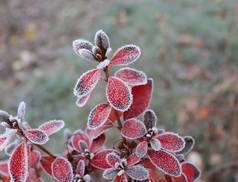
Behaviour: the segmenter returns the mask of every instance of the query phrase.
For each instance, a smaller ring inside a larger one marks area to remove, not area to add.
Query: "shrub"
[[[73,49],[77,55],[89,61],[98,63],[95,69],[90,70],[84,73],[78,80],[74,88],[73,93],[77,98],[76,105],[81,108],[86,104],[93,92],[97,84],[102,80],[106,82],[106,101],[95,106],[88,115],[87,129],[83,130],[79,129],[73,132],[65,128],[65,150],[61,156],[53,154],[42,146],[48,141],[50,136],[64,127],[64,121],[60,120],[52,120],[43,124],[36,129],[32,129],[30,125],[24,120],[25,108],[25,103],[21,102],[18,108],[17,115],[13,116],[4,111],[0,111],[0,119],[1,125],[5,127],[5,133],[0,136],[0,149],[4,150],[10,160],[0,161],[0,172],[2,181],[14,181],[16,182],[35,181],[39,182],[44,180],[41,177],[43,170],[54,179],[60,182],[86,182],[93,181],[91,177],[98,173],[98,169],[103,171],[102,177],[107,180],[118,182],[135,181],[166,182],[185,182],[183,181],[191,182],[199,178],[200,172],[195,165],[185,160],[184,157],[194,146],[194,139],[190,136],[181,137],[177,134],[172,132],[168,132],[156,127],[157,117],[152,109],[148,109],[152,95],[153,87],[153,80],[147,77],[144,72],[128,67],[124,67],[115,72],[113,76],[108,73],[112,66],[125,66],[134,62],[139,58],[141,53],[139,47],[131,44],[119,48],[109,60],[111,51],[109,38],[106,33],[101,30],[96,33],[95,37],[94,44],[86,40],[80,39],[73,41]],[[115,147],[111,148],[106,148],[104,144],[106,140],[106,131],[113,130],[119,130],[121,137],[119,144]],[[9,144],[10,141],[14,135],[18,136],[14,142]],[[105,76],[100,76],[103,72]]]

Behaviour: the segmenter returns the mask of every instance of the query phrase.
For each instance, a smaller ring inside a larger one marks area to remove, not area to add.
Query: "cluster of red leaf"
[[[36,129],[32,129],[24,119],[25,105],[22,101],[19,106],[17,116],[12,116],[4,111],[0,111],[0,122],[6,129],[5,133],[0,136],[0,149],[4,151],[11,159],[0,162],[0,172],[2,181],[28,182],[33,181],[38,182],[42,182],[41,173],[44,171],[53,178],[60,182],[87,182],[92,181],[92,176],[98,169],[103,170],[102,178],[116,182],[138,181],[149,182],[192,182],[199,178],[200,172],[196,166],[184,160],[184,156],[193,148],[194,140],[191,136],[182,137],[175,133],[165,131],[156,127],[157,118],[154,112],[148,108],[152,96],[153,86],[153,79],[147,78],[146,74],[141,71],[127,67],[119,69],[113,76],[110,76],[109,71],[112,66],[121,66],[131,64],[139,58],[140,54],[140,48],[134,45],[127,45],[120,48],[114,54],[111,59],[108,59],[111,51],[109,39],[105,32],[101,30],[95,34],[95,45],[88,41],[81,39],[73,41],[73,47],[76,54],[85,59],[98,64],[96,68],[85,73],[78,79],[74,89],[74,94],[78,98],[76,104],[80,107],[85,105],[99,81],[103,80],[107,83],[106,88],[106,96],[107,100],[103,103],[96,105],[89,114],[88,119],[87,127],[84,131],[80,129],[72,133],[70,130],[65,129],[66,143],[66,148],[62,156],[53,155],[46,149],[42,145],[49,141],[49,136],[58,131],[64,127],[64,122],[60,120],[53,120],[45,123]],[[117,147],[112,149],[107,149],[105,146],[106,137],[105,132],[111,129],[118,129],[121,134],[121,140]],[[11,139],[15,135],[19,136],[13,143],[8,144]],[[36,148],[48,155],[42,155]],[[101,72],[105,72],[105,77],[101,77]]]

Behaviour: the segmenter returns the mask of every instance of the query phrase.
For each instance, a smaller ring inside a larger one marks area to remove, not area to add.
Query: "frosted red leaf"
[[[89,99],[91,95],[91,93],[88,93],[87,95],[80,97],[77,99],[76,104],[78,107],[82,107],[86,104]]]
[[[94,129],[88,129],[87,127],[87,132],[90,137],[90,138],[94,139],[92,138],[96,138],[105,132],[111,129],[112,127],[113,129],[113,124],[109,121],[108,120],[105,124],[98,128]]]
[[[109,180],[110,180],[114,179],[117,175],[118,171],[114,168],[111,168],[104,170],[103,174],[103,178]]]
[[[136,85],[143,85],[147,83],[147,77],[144,72],[131,68],[127,67],[126,68],[122,68],[117,71],[114,75],[122,80],[128,84],[131,85],[135,86]]]
[[[148,108],[152,95],[152,87],[153,83],[152,79],[148,79],[147,84],[143,85],[135,86],[132,88],[133,101],[129,109],[125,112],[124,112],[123,116],[125,120],[128,119],[132,118],[137,117],[141,114]]]
[[[152,150],[148,150],[149,159],[151,160],[151,161],[156,167],[157,168],[161,170],[165,173],[171,176],[180,176],[181,174],[181,166],[179,162],[176,158],[174,155],[173,157],[173,155],[161,150],[157,151]]]
[[[147,129],[148,130],[154,127],[155,125],[156,127],[157,117],[153,110],[149,109],[145,111],[143,116],[144,120],[144,123]]]
[[[29,154],[28,155],[28,160],[29,158],[28,162],[29,160],[28,164],[29,166],[33,166],[37,164],[39,162],[40,158],[40,152],[36,150],[31,150]]]
[[[105,134],[103,134],[93,140],[91,145],[90,148],[90,152],[94,153],[100,151],[104,146],[105,140],[106,142],[106,138]]]
[[[180,175],[182,176],[176,177],[170,177],[172,178],[172,182],[189,182],[184,174]],[[191,182],[192,182],[192,181],[191,180]]]
[[[112,122],[118,119],[117,118],[115,111],[116,111],[113,107],[109,116],[108,119],[108,120],[112,121]],[[117,111],[118,113],[118,117],[120,118],[122,116],[123,112],[119,111]]]
[[[182,150],[184,147],[185,143],[183,138],[176,134],[171,132],[167,132],[165,133],[159,134],[159,135],[155,137],[160,141],[161,145],[161,147],[169,151],[176,152]]]
[[[56,159],[50,156],[41,156],[40,161],[41,166],[45,171],[48,175],[52,176],[52,164],[54,161]]]
[[[102,51],[106,52],[109,47],[110,47],[110,43],[109,38],[107,35],[103,30],[100,30],[96,32],[94,40],[95,41],[95,45],[97,45]]]
[[[2,134],[1,136],[0,134],[0,151],[1,151],[7,146],[9,142],[12,137],[10,134],[10,136],[6,134]]]
[[[123,174],[119,176],[116,176],[114,180],[111,182],[128,182],[128,181],[125,175]]]
[[[25,131],[25,133],[24,133],[27,138],[33,143],[38,144],[44,144],[48,141],[48,137],[45,132],[39,129],[33,129]]]
[[[8,161],[0,161],[0,174],[4,176],[9,176],[8,165]]]
[[[108,101],[113,108],[120,111],[127,111],[130,106],[132,102],[132,98],[131,91],[127,84],[125,83],[120,79],[113,76],[114,77],[109,77],[109,78],[106,91]]]
[[[123,126],[121,130],[121,135],[127,138],[132,139],[136,139],[141,137],[145,135],[146,131],[146,129],[143,123],[142,122],[135,119],[130,119],[125,121]]]
[[[26,179],[28,174],[28,161],[27,150],[27,146],[25,141],[24,141],[18,145],[14,151],[10,159],[9,164],[9,174],[10,172],[11,181],[18,182],[25,182]]]
[[[85,164],[84,160],[80,160],[77,165],[76,172],[78,174],[82,177],[80,178],[83,178],[85,170]]]
[[[90,162],[90,164],[96,168],[101,169],[107,169],[112,167],[106,162],[106,158],[107,154],[112,153],[118,153],[115,150],[111,149],[108,149],[98,152]]]
[[[110,113],[111,113],[111,106],[108,104],[99,104],[93,108],[90,113],[88,119],[88,128],[91,129],[95,129],[101,126],[106,122],[108,118]]]
[[[58,157],[60,158],[56,158],[52,164],[52,172],[53,176],[57,181],[62,182],[71,182],[73,179],[73,173],[72,168],[70,162],[69,162],[64,158]]]
[[[137,145],[136,150],[136,155],[140,158],[144,157],[147,153],[147,150],[148,146],[147,141],[142,141],[144,142],[141,142]]]
[[[42,124],[39,128],[39,129],[43,131],[49,136],[59,131],[60,130],[64,127],[64,121],[60,120],[52,120],[50,121],[49,121],[45,123]]]
[[[80,49],[88,49],[86,50],[92,51],[93,48],[93,44],[90,42],[86,40],[82,39],[76,39],[78,40],[74,40],[72,44],[73,48],[73,49],[78,56],[81,56],[79,52]]]
[[[78,130],[74,132],[72,138],[71,136],[71,141],[74,148],[80,152],[82,152],[79,146],[79,141],[82,140],[86,142],[87,146],[89,146],[90,142],[88,137],[86,133],[81,130]]]
[[[140,49],[138,46],[134,45],[130,44],[132,45],[127,45],[120,48],[116,51],[111,60],[111,63],[114,65],[126,65],[130,64],[134,62],[139,58],[140,54],[141,54]]]
[[[145,180],[149,178],[149,174],[148,170],[143,167],[144,166],[139,165],[135,165],[133,166],[129,166],[126,170],[126,174],[132,178],[132,179],[142,181],[140,180]]]
[[[82,75],[81,76],[78,80],[74,88],[74,94],[79,97],[81,97],[85,96],[91,92],[95,87],[100,79],[100,74],[101,70],[99,69],[92,69],[94,70],[90,70]]]
[[[199,178],[200,177],[200,173],[201,173],[199,169],[193,164],[188,162],[184,162],[180,165],[182,166],[182,171],[186,177],[188,182],[192,182]]]
[[[120,156],[114,153],[111,153],[107,154],[106,158],[106,162],[113,168],[115,168],[115,164],[118,163],[119,165],[120,161]]]
[[[127,166],[131,166],[138,163],[140,160],[140,158],[135,154],[137,153],[132,153],[127,159]]]
[[[183,136],[185,143],[185,144],[184,148],[180,151],[175,154],[181,154],[185,155],[189,153],[192,149],[194,147],[195,141],[193,137],[189,136],[185,136],[184,138]]]

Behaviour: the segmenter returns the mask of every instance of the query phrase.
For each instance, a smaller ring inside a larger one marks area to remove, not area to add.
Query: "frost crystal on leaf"
[[[144,142],[139,143],[136,148],[136,155],[140,158],[144,157],[147,153],[147,150],[148,146],[147,141],[142,141]]]
[[[33,130],[29,130],[25,131],[25,135],[32,143],[39,144],[45,144],[48,140],[49,139],[45,132],[41,130],[37,129],[31,129]]]
[[[23,121],[24,120],[25,112],[26,107],[25,102],[20,102],[19,106],[18,107],[17,116],[20,121]]]
[[[39,128],[39,129],[43,131],[49,136],[55,133],[60,130],[64,127],[64,121],[60,120],[52,120],[50,121],[49,121],[45,123],[42,124]]]
[[[82,58],[87,60],[91,62],[97,62],[97,61],[96,57],[92,54],[93,53],[86,49],[81,49],[78,51],[80,55]]]
[[[74,41],[73,40],[72,47],[73,45],[73,49],[78,56],[81,56],[79,52],[80,49],[85,49],[91,51],[92,51],[93,47],[93,44],[86,40],[82,39],[78,39]]]
[[[139,180],[144,180],[148,179],[149,175],[149,172],[144,167],[139,165],[134,165],[136,166],[129,166],[126,171],[127,175],[131,177],[132,179]]]
[[[89,99],[91,95],[91,93],[88,94],[84,96],[80,97],[79,96],[76,102],[76,104],[78,107],[82,107],[86,104]]]
[[[155,165],[155,167],[161,170],[165,173],[171,176],[180,176],[181,174],[181,165],[180,165],[178,160],[173,155],[161,150],[157,151],[153,150],[148,150],[149,160],[150,158],[151,162]]]
[[[102,30],[100,30],[96,32],[95,37],[95,45],[96,45],[102,50],[106,53],[107,49],[110,47],[110,43],[109,38],[106,33]]]
[[[121,79],[114,77],[110,77],[108,81],[107,90],[106,88],[107,98],[112,107],[120,111],[127,111],[130,106],[132,102],[132,96],[131,91],[127,84],[122,81]]]
[[[189,136],[185,136],[184,138],[185,144],[184,148],[180,151],[176,153],[178,154],[182,154],[185,155],[191,151],[195,143],[195,141],[193,137]]]
[[[125,121],[122,130],[121,128],[121,132],[122,136],[123,136],[130,139],[136,139],[141,137],[145,135],[146,131],[146,129],[143,123],[142,122],[135,119],[130,119],[126,121]]]
[[[73,179],[73,173],[71,165],[65,158],[58,157],[60,158],[56,158],[52,164],[52,172],[55,179],[59,182],[71,182]]]
[[[10,176],[12,181],[17,182],[25,182],[26,179],[28,174],[28,165],[27,148],[26,143],[24,140],[22,143],[17,146],[12,155],[9,162],[9,170]]]
[[[134,62],[139,58],[140,54],[141,54],[140,49],[138,46],[134,45],[130,44],[132,45],[126,45],[118,49],[113,56],[111,60],[111,63],[114,65],[126,65],[130,64]]]
[[[114,75],[122,80],[128,84],[131,85],[135,86],[136,85],[142,85],[146,84],[147,80],[147,77],[144,72],[131,68],[127,67],[126,68],[122,68],[117,71]]]
[[[164,132],[166,133],[159,134],[159,135],[155,137],[160,141],[162,148],[166,149],[167,150],[172,152],[176,152],[182,150],[184,147],[185,143],[183,139],[183,138],[176,134],[171,132]]]
[[[96,106],[95,106],[90,113],[88,119],[88,128],[91,129],[95,129],[101,126],[106,122],[108,118],[110,113],[111,113],[111,106],[108,104],[100,104]]]
[[[153,110],[149,109],[147,110],[146,110],[143,117],[144,117],[144,123],[147,129],[147,130],[152,129],[155,125],[156,127],[157,117],[154,112]]]
[[[80,97],[84,96],[88,94],[94,89],[98,82],[100,78],[100,70],[98,69],[92,69],[94,70],[90,70],[82,75],[78,80],[75,86],[74,90],[74,94],[79,97]]]

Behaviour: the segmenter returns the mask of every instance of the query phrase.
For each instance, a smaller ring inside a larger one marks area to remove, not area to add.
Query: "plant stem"
[[[32,144],[35,146],[46,153],[50,156],[54,158],[55,158],[57,157],[52,154],[46,149],[40,145],[36,144]]]
[[[119,114],[117,110],[114,110],[117,120],[118,125],[118,129],[121,130],[122,126],[121,120],[120,119]]]

